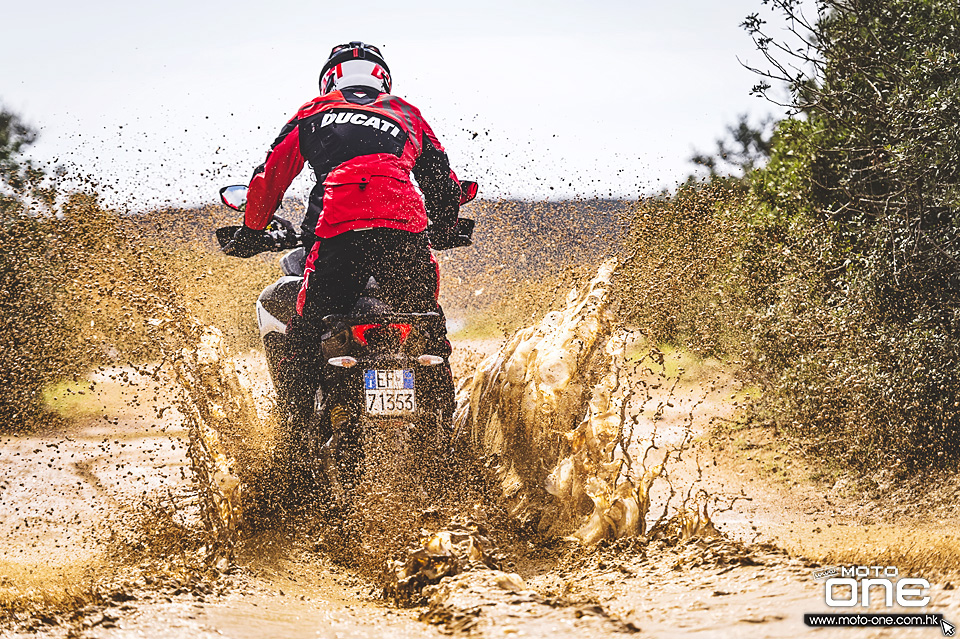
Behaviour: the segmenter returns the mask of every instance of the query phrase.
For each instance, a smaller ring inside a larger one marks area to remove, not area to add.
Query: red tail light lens
[[[356,325],[352,327],[352,332],[355,339],[363,346],[367,346],[366,333],[369,330],[376,328],[380,328],[382,324],[365,324],[361,325]]]
[[[364,346],[368,346],[367,335],[367,331],[384,328],[382,324],[364,324],[362,325],[356,325],[352,327],[352,332],[355,340]],[[402,345],[408,337],[412,330],[412,325],[406,324],[395,323],[387,325],[389,329],[397,330],[399,337],[399,343]]]
[[[412,329],[412,325],[408,324],[390,324],[389,326],[394,329],[398,330],[400,337],[400,344],[403,344],[409,335]]]

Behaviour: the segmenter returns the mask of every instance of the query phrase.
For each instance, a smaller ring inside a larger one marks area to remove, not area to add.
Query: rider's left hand
[[[257,231],[243,225],[235,233],[232,240],[223,247],[222,251],[227,255],[239,257],[247,257],[257,252],[258,241],[263,235],[263,231]]]

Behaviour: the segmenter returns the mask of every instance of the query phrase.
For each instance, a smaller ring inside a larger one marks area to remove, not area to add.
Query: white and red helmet
[[[322,95],[351,86],[366,86],[389,94],[392,84],[389,69],[378,48],[358,41],[334,47],[320,74],[320,90]]]

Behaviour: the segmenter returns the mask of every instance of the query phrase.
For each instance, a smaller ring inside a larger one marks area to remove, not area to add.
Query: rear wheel
[[[327,411],[332,435],[329,450],[325,450],[326,458],[325,467],[330,480],[341,492],[348,492],[358,485],[364,460],[362,418],[358,406],[350,406],[342,404],[335,404]]]

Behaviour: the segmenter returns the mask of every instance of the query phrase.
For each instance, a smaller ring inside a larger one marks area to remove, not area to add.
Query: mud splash
[[[387,584],[384,590],[384,596],[398,604],[407,604],[419,601],[418,596],[430,585],[436,584],[446,577],[452,577],[464,572],[487,569],[498,570],[504,557],[488,536],[488,532],[476,523],[468,522],[464,524],[454,524],[441,531],[431,534],[422,531],[419,543],[409,549],[405,560],[393,562],[388,568]]]
[[[181,391],[177,402],[189,433],[189,451],[199,504],[205,526],[207,562],[223,567],[231,563],[244,543],[258,544],[257,534],[267,528],[281,535],[293,532],[314,538],[315,547],[379,580],[385,564],[409,542],[411,532],[419,524],[427,525],[459,515],[471,498],[471,489],[450,480],[462,470],[441,462],[440,457],[451,442],[431,442],[427,445],[413,446],[416,434],[402,423],[389,423],[382,430],[365,432],[364,456],[359,484],[347,494],[335,485],[322,485],[322,460],[311,456],[323,453],[317,441],[310,445],[293,433],[285,432],[270,400],[254,392],[252,383],[235,358],[226,356],[221,331],[209,326],[195,331],[200,336],[194,346],[182,349],[174,362],[175,380]]]
[[[175,363],[175,379],[182,389],[178,404],[188,425],[190,458],[199,496],[200,506],[209,539],[208,560],[230,560],[234,554],[243,517],[243,488],[235,455],[245,458],[248,464],[253,456],[247,441],[256,432],[249,429],[260,422],[249,389],[242,384],[232,361],[225,357],[220,330],[208,326],[202,333],[195,347],[183,349]]]
[[[522,536],[532,533],[545,539],[561,537],[590,546],[602,540],[657,534],[687,538],[716,532],[709,518],[707,495],[686,499],[679,509],[648,527],[651,489],[660,478],[669,481],[664,465],[690,443],[686,437],[658,456],[659,463],[647,462],[654,441],[636,442],[634,434],[644,413],[631,405],[638,390],[645,390],[640,407],[652,398],[646,382],[636,376],[649,354],[628,366],[626,352],[631,335],[616,323],[610,304],[611,281],[618,263],[608,259],[588,283],[570,292],[563,310],[548,313],[541,322],[518,332],[499,352],[485,359],[460,384],[454,430],[486,464],[497,504],[481,506],[486,486],[445,486],[441,476],[451,468],[414,458],[400,431],[394,433],[397,446],[370,446],[363,477],[347,511],[319,511],[301,522],[313,527],[320,545],[371,576],[382,575],[386,565],[385,594],[396,601],[416,599],[426,586],[475,568],[498,569],[502,555],[479,521],[498,521],[499,507]],[[230,562],[242,540],[245,509],[256,506],[255,485],[270,466],[282,438],[268,408],[259,405],[236,363],[225,355],[222,335],[215,327],[198,328],[196,345],[181,350],[174,363],[175,379],[183,391],[178,405],[190,432],[190,455],[207,535],[208,562]],[[410,532],[418,526],[426,526],[410,546]],[[443,527],[443,522],[465,517],[464,524]],[[450,449],[450,443],[438,442],[438,450]],[[659,410],[651,417],[655,433]]]
[[[463,380],[458,391],[457,430],[468,434],[473,445],[492,461],[500,491],[512,514],[527,526],[546,536],[566,536],[591,546],[599,541],[646,534],[651,486],[664,475],[664,462],[687,446],[686,439],[667,451],[660,464],[645,465],[652,439],[639,462],[632,454],[639,415],[628,415],[629,404],[644,383],[637,383],[635,374],[648,355],[630,370],[624,365],[629,333],[616,324],[611,307],[611,280],[618,264],[613,258],[603,263],[594,278],[568,295],[564,310],[548,313],[539,324],[519,331],[499,352],[483,361],[473,375]],[[677,513],[684,521],[683,529],[688,537],[711,527],[705,503],[693,514]],[[643,401],[652,399],[648,391]]]

